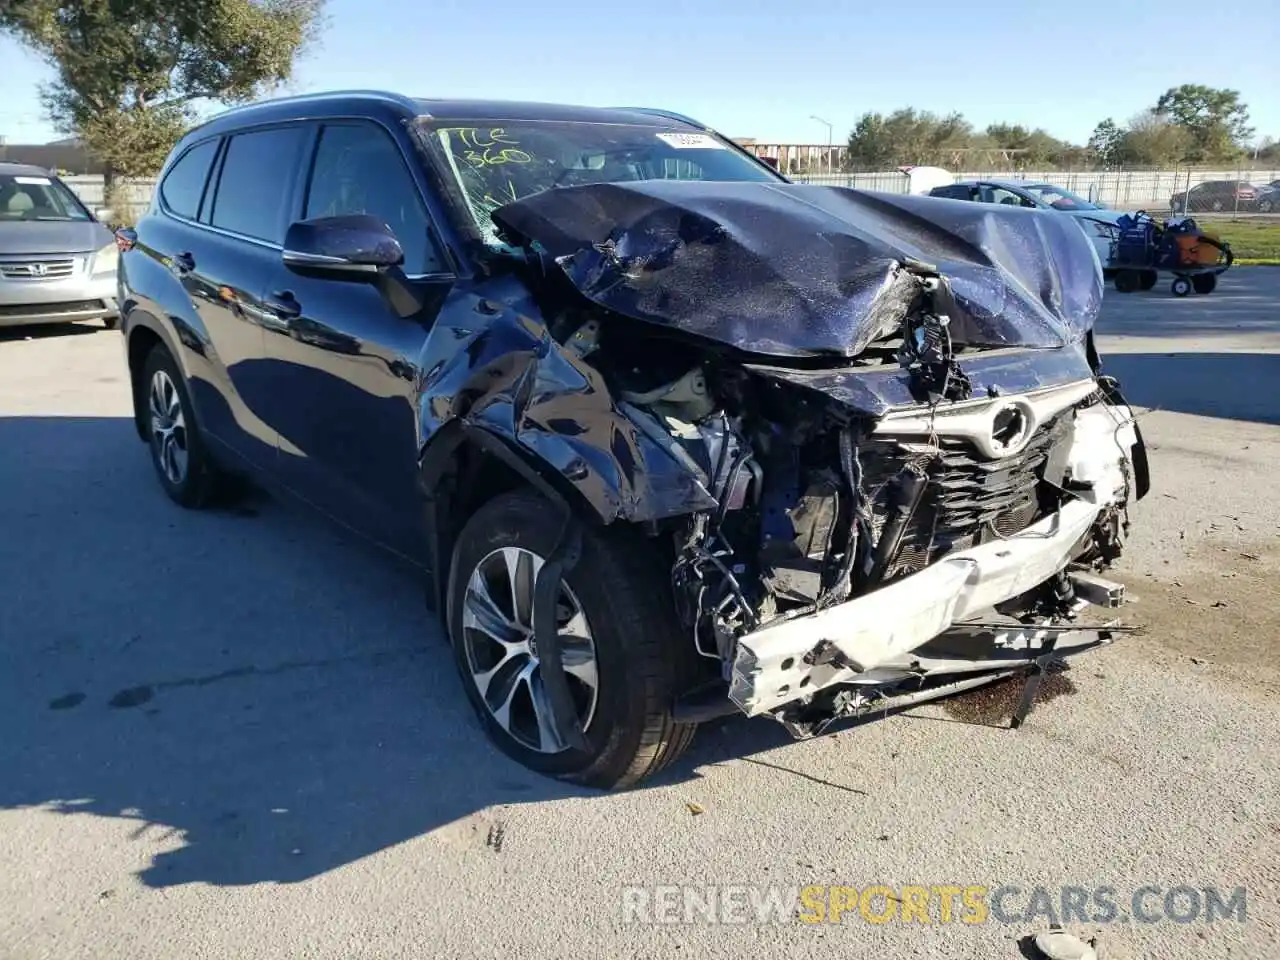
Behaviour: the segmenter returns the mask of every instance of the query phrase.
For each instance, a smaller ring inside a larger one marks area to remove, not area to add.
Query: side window
[[[247,132],[234,135],[229,142],[219,177],[210,220],[213,226],[274,243],[283,241],[284,217],[295,173],[297,156],[304,132],[300,125]]]
[[[1034,207],[1034,203],[1007,189],[999,187],[989,187],[987,202],[1020,207]]]
[[[160,187],[160,192],[166,207],[176,215],[190,219],[197,217],[208,174],[216,154],[219,139],[215,137],[191,148],[177,160],[167,173]]]
[[[942,197],[969,201],[975,199],[972,188],[968,185],[959,184],[940,188],[935,195]]]
[[[415,184],[397,146],[383,130],[372,123],[327,125],[322,130],[316,153],[304,210],[304,218],[367,214],[377,217],[391,229],[399,241],[405,254],[404,270],[409,275],[444,272],[448,269],[432,241],[428,219]]]

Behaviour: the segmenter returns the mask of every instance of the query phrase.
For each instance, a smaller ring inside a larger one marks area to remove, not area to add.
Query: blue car
[[[1112,245],[1120,233],[1116,221],[1121,213],[1091,202],[1057,185],[1040,182],[1006,181],[964,181],[935,188],[929,192],[930,196],[1057,211],[1064,213],[1077,219],[1096,249],[1105,274],[1109,276],[1113,271],[1111,265]]]

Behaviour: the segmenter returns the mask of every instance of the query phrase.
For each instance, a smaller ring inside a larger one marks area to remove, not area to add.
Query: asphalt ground
[[[131,424],[120,335],[86,328],[0,332],[0,958],[306,958],[682,956],[1018,958],[1020,940],[1062,913],[1064,886],[1084,889],[1090,906],[1065,918],[1107,958],[1267,958],[1280,938],[1280,669],[1279,516],[1275,472],[1280,446],[1280,270],[1244,268],[1227,273],[1215,295],[1175,300],[1166,289],[1108,298],[1099,328],[1106,363],[1144,413],[1155,489],[1133,512],[1132,544],[1118,571],[1138,600],[1124,616],[1146,627],[1055,678],[1024,729],[1006,729],[1014,690],[987,691],[798,744],[769,720],[732,719],[704,727],[687,757],[656,783],[609,796],[545,780],[511,763],[483,740],[412,571],[296,507],[258,495],[222,512],[182,512],[163,496]],[[789,912],[780,922],[712,922],[666,886],[717,887],[732,921],[767,888],[881,885],[983,887],[988,917],[908,922],[881,897],[869,912],[894,919],[873,924],[857,908],[813,924]],[[1242,887],[1245,918],[1206,920],[1211,894],[1227,904]],[[1108,923],[1099,888],[1111,888],[1118,915]]]

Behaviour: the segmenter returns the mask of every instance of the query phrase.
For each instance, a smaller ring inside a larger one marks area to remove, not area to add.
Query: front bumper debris
[[[1079,546],[1105,511],[1125,501],[1137,437],[1129,408],[1097,404],[1077,412],[1069,458],[1072,476],[1080,481],[1076,496],[1059,510],[1013,536],[951,553],[919,572],[901,578],[873,592],[808,615],[765,625],[739,638],[730,680],[729,698],[744,713],[752,717],[811,699],[819,691],[850,685],[882,686],[916,677],[987,673],[986,683],[1008,673],[990,672],[1026,670],[1048,654],[1058,659],[1108,642],[1109,632],[1055,624],[997,627],[970,655],[931,657],[922,649],[933,640],[975,634],[974,622],[996,620],[994,607],[1028,592],[1070,568]],[[1078,610],[1094,599],[1115,607],[1123,597],[1122,588],[1092,574],[1070,573],[1078,587]]]

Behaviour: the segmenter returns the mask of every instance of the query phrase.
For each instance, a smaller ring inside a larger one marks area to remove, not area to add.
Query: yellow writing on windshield
[[[452,127],[439,129],[440,134],[449,134],[448,141],[455,156],[473,168],[481,168],[506,164],[526,164],[532,161],[531,155],[519,148],[519,141],[507,135],[505,128]]]

